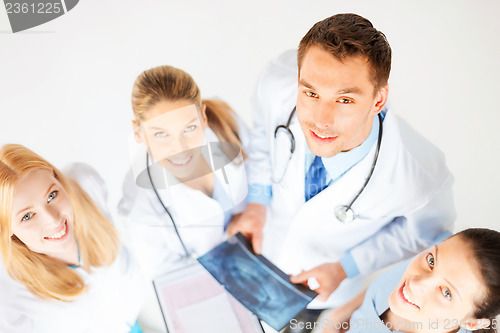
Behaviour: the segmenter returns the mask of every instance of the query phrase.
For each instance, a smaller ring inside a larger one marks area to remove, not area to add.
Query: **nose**
[[[46,210],[46,214],[45,219],[47,224],[51,226],[57,226],[61,224],[62,222],[62,218],[59,210],[57,206],[55,205],[48,205]]]
[[[319,102],[316,109],[314,113],[314,118],[315,126],[321,129],[325,129],[333,127],[335,120],[335,115],[336,111],[335,109],[335,105],[327,101]]]
[[[436,284],[432,274],[421,274],[410,278],[407,282],[411,293],[416,296],[423,296],[427,293],[431,292]]]
[[[186,141],[181,135],[174,140],[171,141],[170,154],[168,155],[173,156],[183,153],[189,149],[189,146]]]

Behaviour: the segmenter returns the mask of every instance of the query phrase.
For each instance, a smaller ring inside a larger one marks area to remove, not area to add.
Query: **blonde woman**
[[[202,255],[223,240],[225,227],[234,216],[240,213],[246,206],[247,185],[244,165],[242,143],[246,137],[234,113],[225,102],[212,100],[202,100],[199,88],[188,73],[170,66],[160,66],[143,72],[134,83],[132,97],[134,136],[138,144],[131,169],[124,182],[122,199],[119,205],[119,212],[131,222],[136,247],[146,272],[152,276],[184,264],[186,258]]]
[[[84,164],[75,164],[64,174],[38,155],[23,146],[9,144],[0,148],[0,253],[2,261],[0,268],[0,332],[141,332],[135,320],[142,301],[139,276],[128,251],[121,247],[117,230],[110,221],[106,205],[106,192],[103,181],[94,170]]]

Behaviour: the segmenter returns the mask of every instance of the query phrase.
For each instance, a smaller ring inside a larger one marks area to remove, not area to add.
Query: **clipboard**
[[[204,268],[200,263],[196,262],[173,271],[168,272],[153,280],[154,288],[168,333],[196,333],[200,332],[209,333],[231,332],[238,333],[261,333],[265,332],[258,318],[243,306],[214,279]]]

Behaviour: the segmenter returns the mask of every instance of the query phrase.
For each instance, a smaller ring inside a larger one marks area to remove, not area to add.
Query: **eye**
[[[167,135],[167,133],[162,131],[160,132],[156,132],[154,135],[157,137],[166,137]]]
[[[450,300],[452,299],[452,295],[450,291],[446,288],[442,288],[442,291],[441,289],[442,294],[446,299]]]
[[[319,96],[315,93],[310,91],[306,91],[308,92],[305,92],[306,96],[313,98],[317,98]]]
[[[339,98],[339,102],[342,104],[349,104],[354,102],[350,99],[345,98],[341,98],[340,100]]]
[[[191,125],[187,127],[186,126],[185,132],[190,132],[195,130],[197,126],[195,125]]]
[[[27,213],[22,217],[21,221],[23,221],[21,222],[26,221],[32,218],[34,214],[32,213]]]
[[[428,253],[426,257],[427,262],[430,267],[433,268],[435,263],[433,255],[430,253]]]
[[[52,201],[56,196],[57,198],[58,191],[54,191],[50,193],[47,199],[47,203],[48,202]]]

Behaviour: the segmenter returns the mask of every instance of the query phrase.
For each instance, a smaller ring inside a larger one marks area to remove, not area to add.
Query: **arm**
[[[0,318],[0,332],[8,332],[15,333],[17,332],[22,333],[35,332],[32,320],[24,315],[17,313],[17,314],[13,311],[9,309],[0,309],[1,313]]]
[[[260,254],[262,243],[262,232],[266,218],[266,208],[270,205],[272,198],[272,156],[270,139],[274,134],[274,129],[278,123],[285,122],[295,103],[295,96],[297,84],[296,51],[287,51],[268,66],[259,80],[253,102],[253,111],[254,127],[251,133],[250,144],[247,150],[248,159],[246,163],[249,188],[249,193],[247,198],[248,206],[241,216],[231,222],[228,228],[230,236],[240,231],[246,235],[251,240],[255,252]],[[282,114],[275,110],[290,110]],[[290,106],[286,104],[294,104]]]
[[[228,226],[227,233],[231,236],[239,232],[251,241],[254,250],[257,254],[261,254],[262,240],[262,232],[265,223],[267,206],[270,203],[272,195],[271,190],[271,164],[269,146],[266,141],[267,137],[265,121],[265,114],[260,103],[261,98],[257,92],[254,105],[254,127],[250,137],[250,142],[246,150],[248,157],[246,162],[247,174],[249,185],[249,192],[247,198],[248,205],[242,213],[234,217]],[[257,90],[259,92],[260,83]]]
[[[24,314],[22,312],[29,312],[29,309],[26,309],[26,304],[19,304],[20,300],[24,299],[21,294],[17,292],[19,284],[13,281],[7,273],[1,263],[0,265],[0,332],[34,332],[35,330],[33,320]]]
[[[350,250],[339,262],[326,263],[291,278],[292,283],[305,283],[314,276],[320,286],[315,290],[321,294],[317,298],[323,302],[335,291],[345,277],[353,278],[359,274],[367,274],[413,255],[423,250],[436,241],[439,236],[448,235],[453,223],[455,216],[451,186],[451,178],[442,188],[426,205],[405,217],[397,217],[374,235]]]

